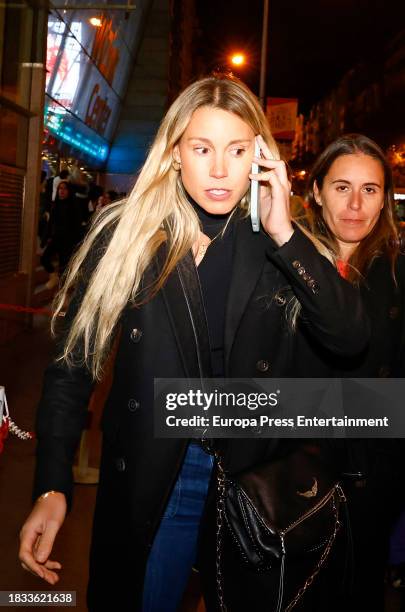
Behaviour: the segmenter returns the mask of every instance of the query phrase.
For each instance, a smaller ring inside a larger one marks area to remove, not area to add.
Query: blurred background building
[[[0,303],[8,302],[25,305],[29,302],[31,295],[32,272],[36,247],[37,198],[39,191],[39,182],[43,133],[43,117],[45,86],[45,69],[47,22],[47,6],[41,2],[21,3],[0,4],[0,219]],[[21,317],[17,314],[2,312],[0,319],[0,340],[4,340],[18,329]]]
[[[0,133],[0,304],[4,305],[0,313],[0,343],[12,337],[31,317],[5,308],[7,304],[34,307],[48,301],[52,294],[45,288],[46,275],[39,264],[37,233],[42,170],[48,178],[67,168],[72,182],[86,195],[92,185],[121,194],[130,190],[168,104],[193,77],[197,55],[193,53],[198,37],[194,2],[183,0],[137,0],[136,5],[131,1],[105,0],[98,3],[79,0],[48,2],[44,0],[18,0],[0,4]]]

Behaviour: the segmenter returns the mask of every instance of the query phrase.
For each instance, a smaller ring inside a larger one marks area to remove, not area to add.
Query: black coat
[[[404,376],[405,370],[405,255],[400,254],[396,261],[394,281],[389,260],[385,257],[378,257],[374,259],[360,286],[364,308],[370,320],[370,341],[361,353],[342,359],[340,355],[333,355],[323,349],[319,342],[304,330],[298,340],[299,347],[298,360],[304,352],[308,355],[308,377],[314,366],[314,361],[318,361],[317,368],[325,377],[333,375],[352,377],[399,377]],[[305,375],[305,363],[296,364]]]
[[[190,254],[177,267],[162,290],[150,301],[139,308],[127,307],[121,317],[121,333],[115,365],[113,386],[102,419],[104,438],[90,563],[89,608],[95,611],[106,608],[133,611],[141,599],[144,570],[149,550],[186,450],[187,440],[153,438],[153,378],[199,377],[210,373],[208,338],[195,266]],[[368,341],[368,324],[358,292],[337,274],[333,266],[317,252],[311,242],[297,229],[288,242],[279,249],[266,234],[253,235],[249,219],[236,222],[233,267],[227,306],[225,329],[225,370],[228,377],[277,377],[294,375],[295,353],[297,334],[291,331],[285,315],[285,293],[297,296],[302,306],[302,324],[328,351],[347,356],[359,353]],[[50,489],[64,491],[70,504],[72,488],[71,466],[86,414],[86,407],[92,388],[91,376],[84,368],[67,369],[64,365],[53,363],[47,369],[37,422],[38,449],[34,496]],[[227,442],[226,465],[230,472],[236,472],[273,455],[277,442],[272,440],[238,440]],[[80,298],[80,290],[69,309],[66,320],[69,325]],[[312,376],[319,374],[315,366]]]
[[[347,612],[364,608],[371,612],[383,611],[384,585],[384,575],[388,558],[389,537],[393,524],[399,513],[405,511],[405,477],[403,467],[405,448],[404,439],[368,439],[359,441],[351,440],[347,455],[351,455],[350,460],[364,475],[359,483],[346,484],[346,490],[353,542],[353,569],[351,603],[345,602]],[[399,254],[395,266],[395,281],[392,274],[391,263],[385,255],[374,259],[360,286],[364,308],[370,320],[370,341],[360,354],[349,357],[328,354],[305,332],[297,337],[298,355],[307,354],[309,369],[303,361],[300,368],[308,377],[314,367],[325,377],[333,376],[356,378],[405,377],[405,254]],[[337,610],[341,608],[336,601]]]
[[[72,196],[66,199],[61,199],[57,198],[52,204],[50,212],[50,217],[48,225],[48,233],[47,238],[51,240],[59,248],[72,251],[81,239],[81,227],[82,219],[77,199]]]

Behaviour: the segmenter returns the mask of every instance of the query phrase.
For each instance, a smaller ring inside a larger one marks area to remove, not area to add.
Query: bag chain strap
[[[216,531],[216,573],[217,593],[219,601],[220,612],[227,612],[227,610],[224,599],[222,570],[221,566],[222,556],[222,532],[224,515],[225,501],[225,474],[221,457],[217,450],[214,454],[217,462],[217,482],[218,490],[217,494]]]
[[[217,493],[216,534],[216,575],[217,593],[219,601],[220,612],[227,612],[226,605],[224,599],[223,580],[221,564],[222,558],[222,530],[224,521],[225,501],[225,472],[220,454],[216,451],[214,454],[217,462],[217,485],[218,489]],[[312,573],[306,580],[302,587],[298,591],[295,597],[285,609],[284,612],[290,612],[303,596],[306,591],[311,585],[329,556],[341,525],[335,495],[332,498],[332,506],[335,520],[334,529],[322,554]],[[336,487],[336,493],[338,494],[339,500],[345,502],[346,498],[339,483]]]
[[[306,591],[311,585],[329,556],[341,525],[339,518],[338,508],[336,504],[335,494],[332,499],[332,504],[335,522],[334,529],[322,554],[311,575],[306,580],[303,586],[298,591],[295,597],[285,609],[284,612],[289,612],[298,602],[303,596]],[[339,501],[346,501],[346,498],[340,485],[336,485],[336,491],[339,497]]]

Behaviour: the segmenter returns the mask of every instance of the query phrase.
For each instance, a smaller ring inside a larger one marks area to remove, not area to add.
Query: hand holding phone
[[[290,196],[291,186],[289,182],[285,162],[278,159],[277,150],[271,151],[269,146],[260,134],[255,139],[259,145],[260,153],[254,157],[261,171],[257,173],[257,165],[253,164],[252,171],[249,175],[251,182],[251,218],[253,231],[258,232],[260,228],[271,237],[276,244],[280,246],[289,240],[294,232],[290,211]],[[260,182],[260,192],[256,191],[258,186]]]
[[[251,220],[253,232],[260,232],[260,213],[259,190],[259,185],[257,180],[251,180],[250,197],[250,210]],[[255,142],[254,157],[260,157],[260,147],[258,143],[257,138],[255,138]],[[259,170],[257,163],[253,162],[251,172],[253,174],[257,174]]]

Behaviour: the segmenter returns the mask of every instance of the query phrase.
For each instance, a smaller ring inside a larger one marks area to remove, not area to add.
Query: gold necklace
[[[206,251],[207,250],[210,243],[206,243],[208,244],[201,244],[199,247],[199,256],[203,257],[205,255]]]
[[[221,235],[222,231],[221,229],[221,232],[215,236],[214,237],[214,238],[209,240],[209,242],[206,242],[199,245],[198,250],[198,254],[201,258],[204,257],[209,246]]]

